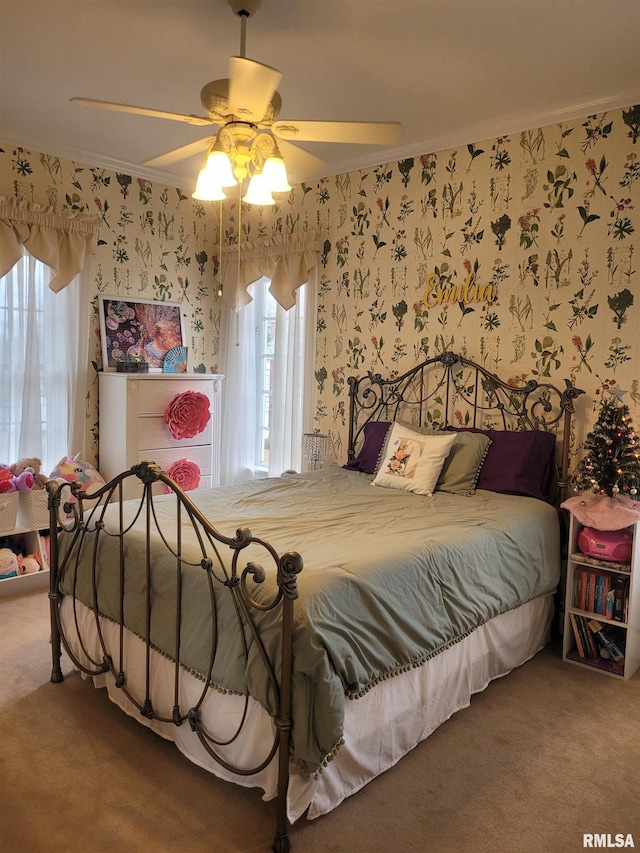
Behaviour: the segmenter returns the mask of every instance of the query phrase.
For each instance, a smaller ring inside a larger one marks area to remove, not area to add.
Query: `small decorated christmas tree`
[[[621,496],[636,498],[640,484],[640,445],[629,415],[629,408],[614,398],[602,401],[598,418],[592,430],[586,437],[584,448],[587,452],[580,462],[571,478],[572,484],[578,492],[590,491],[600,495]]]

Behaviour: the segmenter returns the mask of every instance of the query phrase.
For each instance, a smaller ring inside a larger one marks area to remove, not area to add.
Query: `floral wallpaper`
[[[424,358],[446,349],[461,352],[508,380],[543,379],[563,388],[566,378],[586,392],[578,401],[575,448],[585,435],[602,395],[618,393],[640,426],[640,301],[637,248],[640,244],[640,104],[628,108],[431,153],[298,187],[276,208],[253,209],[243,218],[249,228],[263,233],[316,226],[324,235],[319,288],[318,334],[315,370],[317,427],[331,433],[338,459],[346,455],[347,376],[373,370],[384,375],[402,373]]]
[[[640,105],[430,153],[297,186],[273,208],[247,208],[242,215],[243,240],[313,232],[322,234],[315,374],[315,426],[330,433],[338,460],[346,457],[347,376],[372,370],[385,374],[402,373],[425,357],[447,349],[461,352],[508,379],[544,378],[562,388],[567,379],[586,392],[578,401],[575,448],[586,435],[602,396],[615,394],[627,404],[636,426],[640,424],[640,299],[638,275],[640,156]],[[0,146],[0,194],[99,214],[102,222],[98,252],[90,261],[94,292],[94,369],[100,369],[96,300],[100,293],[179,301],[184,305],[192,366],[202,371],[217,370],[220,309],[213,282],[218,240],[217,206],[195,203],[180,190],[37,153]],[[226,247],[237,244],[237,203],[225,203],[223,238]],[[96,383],[87,406],[91,450],[98,453]]]
[[[0,138],[0,195],[55,208],[95,214],[100,218],[97,252],[89,259],[92,288],[91,315],[88,319],[93,333],[91,344],[86,439],[83,452],[93,463],[98,459],[99,443],[97,373],[102,367],[98,310],[98,296],[110,295],[181,303],[189,356],[189,369],[198,372],[217,372],[220,309],[214,278],[217,267],[218,211],[213,205],[195,202],[180,189],[158,185],[146,180],[68,161],[47,154],[3,145]]]

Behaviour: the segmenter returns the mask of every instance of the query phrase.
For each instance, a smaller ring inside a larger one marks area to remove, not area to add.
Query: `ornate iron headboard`
[[[565,379],[566,388],[562,391],[550,383],[528,380],[520,384],[504,381],[479,364],[452,352],[445,352],[421,363],[400,376],[386,379],[371,372],[361,377],[348,377],[350,402],[348,445],[348,459],[353,459],[367,422],[399,419],[421,426],[444,428],[448,426],[474,427],[521,431],[537,429],[556,432],[559,444],[559,488],[567,488],[572,415],[575,411],[574,401],[582,392]]]

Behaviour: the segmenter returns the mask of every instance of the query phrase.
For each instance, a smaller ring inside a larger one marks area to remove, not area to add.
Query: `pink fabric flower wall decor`
[[[183,458],[176,461],[168,468],[166,473],[172,479],[185,491],[193,490],[198,488],[200,481],[200,469],[198,465],[187,458]],[[165,485],[165,492],[170,493],[171,489]]]
[[[210,419],[210,402],[208,397],[200,392],[190,390],[176,395],[165,410],[164,419],[174,439],[179,440],[193,437],[203,431]]]

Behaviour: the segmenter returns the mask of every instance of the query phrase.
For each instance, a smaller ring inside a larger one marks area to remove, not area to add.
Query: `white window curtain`
[[[84,259],[95,251],[99,224],[97,217],[65,211],[59,215],[51,208],[14,199],[0,198],[0,307],[2,311],[0,393],[3,414],[0,441],[0,461],[9,463],[26,456],[40,457],[45,474],[66,454],[85,453],[86,411],[89,338],[89,275]]]
[[[305,233],[294,239],[288,237],[243,243],[239,253],[236,246],[222,250],[220,279],[223,285],[223,299],[230,309],[239,311],[251,302],[250,284],[264,277],[270,278],[270,291],[277,303],[287,310],[296,304],[296,290],[309,280],[312,270],[317,267],[322,240],[314,233]]]
[[[310,429],[313,416],[313,376],[317,303],[317,267],[308,274],[309,282],[297,290],[295,304],[287,311],[278,304],[276,319],[276,338],[273,401],[268,476],[278,476],[288,469],[301,470],[301,435]],[[256,326],[259,319],[255,312],[255,303],[252,301],[237,313],[223,306],[221,329],[221,371],[224,375],[221,448],[221,480],[223,484],[238,482],[263,475],[255,467],[256,427],[256,411],[259,404],[256,392]]]
[[[53,208],[0,196],[0,277],[4,276],[20,259],[25,250],[51,269],[49,288],[55,292],[62,291],[84,268],[85,258],[96,250],[99,220],[96,216],[68,211],[58,213]]]
[[[0,279],[1,345],[0,397],[1,409],[0,461],[8,464],[25,457],[38,457],[42,463],[42,471],[47,475],[65,453],[71,453],[76,446],[81,451],[85,421],[86,373],[88,334],[80,335],[80,282],[78,276],[62,293],[54,294],[48,286],[51,270],[26,252],[5,277]],[[83,317],[85,329],[88,314]]]

